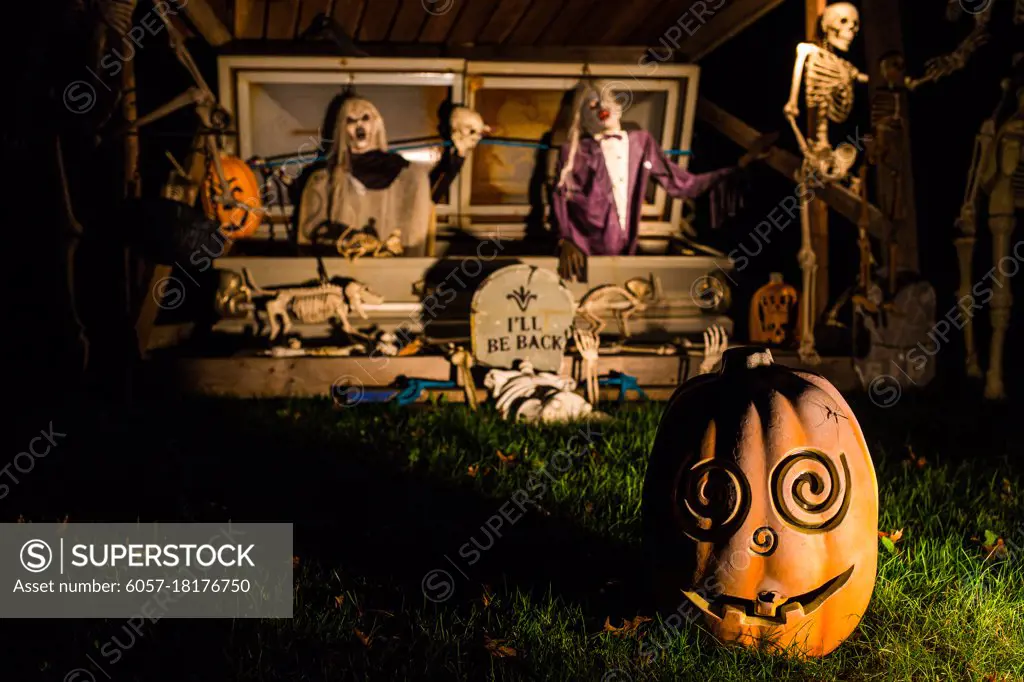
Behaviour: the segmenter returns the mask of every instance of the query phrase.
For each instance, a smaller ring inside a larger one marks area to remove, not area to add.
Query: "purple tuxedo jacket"
[[[581,137],[573,166],[572,179],[574,187],[571,192],[565,187],[555,189],[553,207],[561,238],[571,241],[587,255],[631,255],[636,252],[639,220],[648,179],[652,178],[674,198],[696,198],[735,172],[735,167],[702,174],[692,174],[670,161],[647,130],[628,131],[629,151],[628,198],[629,206],[626,230],[621,229],[613,196],[613,190],[600,143],[592,137]],[[568,143],[561,146],[558,178],[568,158]]]

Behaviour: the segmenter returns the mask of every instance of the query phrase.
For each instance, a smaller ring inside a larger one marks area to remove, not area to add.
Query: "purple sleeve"
[[[644,161],[651,164],[650,171],[653,179],[666,190],[669,195],[675,198],[697,198],[739,170],[735,167],[727,168],[700,174],[693,174],[682,168],[668,158],[666,154],[660,149],[651,136],[647,134],[644,155]]]
[[[585,254],[589,255],[589,248],[586,238],[577,227],[573,219],[582,220],[588,225],[598,224],[598,216],[590,214],[593,207],[584,190],[585,183],[580,182],[580,168],[574,168],[570,182],[574,187],[558,186],[562,170],[567,162],[568,154],[568,144],[562,144],[560,151],[559,163],[554,178],[556,185],[552,200],[554,213],[560,238],[572,243]]]

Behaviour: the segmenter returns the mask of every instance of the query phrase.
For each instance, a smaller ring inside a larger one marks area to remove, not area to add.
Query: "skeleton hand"
[[[699,374],[707,374],[713,371],[715,367],[721,360],[724,352],[728,346],[728,337],[726,331],[720,325],[715,325],[705,330],[704,335],[705,346],[704,359],[699,368]]]
[[[599,396],[599,388],[597,374],[597,364],[599,353],[600,340],[598,335],[588,330],[573,329],[573,335],[577,350],[583,360],[582,372],[585,383],[588,401],[592,404],[596,404]]]

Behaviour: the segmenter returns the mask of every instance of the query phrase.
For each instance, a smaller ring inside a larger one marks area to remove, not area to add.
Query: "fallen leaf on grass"
[[[904,463],[905,466],[914,466],[918,469],[924,469],[927,465],[927,459],[924,457],[918,457],[915,453],[912,446],[908,445],[907,450],[908,456]]]
[[[472,478],[476,478],[479,469],[478,465],[470,465],[467,470],[467,474]]]
[[[491,639],[486,633],[484,636],[484,644],[485,648],[492,656],[498,658],[515,657],[519,654],[516,649],[510,646],[503,644],[506,640]]]
[[[509,465],[513,465],[517,463],[516,461],[517,455],[514,453],[506,455],[501,451],[497,449],[496,453],[498,457],[502,464]]]
[[[1009,552],[1003,538],[997,534],[990,530],[986,530],[984,543],[982,544],[982,548],[986,553],[985,560],[1004,560],[1008,558]]]
[[[489,607],[493,597],[490,590],[490,586],[484,584],[484,589],[481,598],[482,603],[485,608]]]
[[[610,633],[614,636],[621,637],[636,632],[641,624],[651,621],[651,618],[638,615],[633,620],[623,620],[623,625],[617,628],[610,623],[610,617],[606,617],[603,630]]]
[[[891,554],[896,554],[896,549],[895,545],[901,541],[903,536],[903,529],[899,529],[888,532],[878,531],[878,535],[884,548]]]
[[[372,638],[368,636],[358,629],[356,627],[353,631],[361,643],[368,648],[372,647],[371,646],[371,642]]]
[[[586,514],[592,514],[594,510],[594,506],[592,502],[587,502],[584,509]]]
[[[345,596],[344,595],[334,596],[335,603],[337,608],[340,608],[343,604],[345,600]]]

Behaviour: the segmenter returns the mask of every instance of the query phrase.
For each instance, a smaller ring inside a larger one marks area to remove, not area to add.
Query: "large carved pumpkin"
[[[248,164],[236,156],[222,155],[219,160],[228,189],[227,194],[239,205],[227,206],[217,202],[216,198],[225,194],[212,162],[208,166],[202,189],[202,205],[207,217],[219,221],[222,233],[230,239],[244,238],[253,234],[261,224],[264,213],[261,198],[260,185],[255,174]]]
[[[720,373],[700,376],[681,386],[671,400],[660,423],[645,482],[643,498],[644,541],[654,563],[656,583],[663,597],[688,621],[701,620],[721,640],[752,646],[765,645],[817,657],[831,652],[855,629],[866,609],[873,590],[877,565],[877,483],[870,455],[856,418],[838,391],[822,377],[773,364],[770,353],[757,347],[726,351]]]

